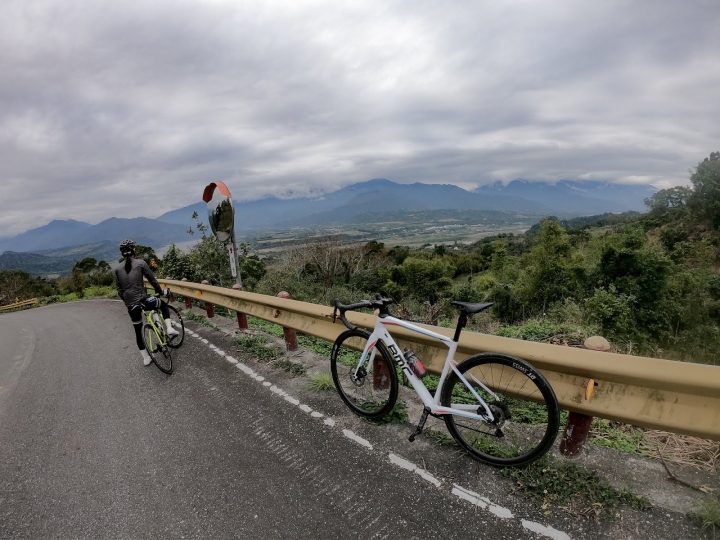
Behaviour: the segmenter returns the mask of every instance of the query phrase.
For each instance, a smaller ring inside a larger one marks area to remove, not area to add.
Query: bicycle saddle
[[[473,314],[478,313],[494,305],[491,303],[473,303],[467,302],[453,301],[451,305],[455,305],[459,307],[464,311],[469,314]]]

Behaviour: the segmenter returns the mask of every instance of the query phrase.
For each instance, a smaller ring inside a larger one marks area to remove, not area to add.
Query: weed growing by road
[[[701,534],[706,533],[708,537],[714,540],[720,538],[720,500],[716,499],[709,499],[701,504],[700,512],[698,516],[702,524]]]
[[[646,510],[651,506],[647,499],[632,494],[626,490],[617,490],[600,478],[596,472],[589,471],[574,464],[561,462],[550,455],[524,468],[505,468],[500,474],[515,481],[515,490],[539,502],[543,509],[550,507],[560,507],[575,515],[598,519],[613,519],[616,515],[615,509],[624,504],[638,510]]]
[[[304,375],[307,370],[306,366],[300,363],[296,362],[286,359],[278,359],[272,363],[273,368],[276,366],[294,376],[300,375]]]
[[[258,361],[267,363],[277,358],[282,355],[277,349],[266,346],[267,340],[261,336],[241,336],[236,339],[236,342],[244,349],[256,357]]]
[[[281,326],[264,320],[256,317],[248,316],[247,318],[249,327],[254,329],[258,329],[276,337],[283,337],[283,331]]]
[[[720,538],[720,500],[712,499],[702,503],[699,516],[702,523],[701,533],[707,533],[713,539]]]
[[[198,315],[191,311],[184,311],[183,314],[186,319],[192,320],[199,323],[203,326],[214,329],[219,331],[220,327],[209,321],[208,318],[202,315]]]
[[[424,430],[423,435],[427,438],[433,442],[438,445],[449,445],[447,446],[455,445],[456,447],[457,444],[453,438],[446,433],[441,431],[430,428]]]
[[[281,358],[283,353],[274,347],[267,345],[267,339],[262,336],[240,336],[235,340],[238,344],[256,358],[259,362],[268,363],[274,368],[278,368],[290,373],[294,376],[305,374],[307,369],[305,365],[288,359]]]
[[[397,400],[392,410],[383,417],[376,419],[366,419],[367,421],[378,425],[395,424],[401,424],[407,422],[408,420],[407,406],[402,400]],[[360,407],[366,410],[371,410],[375,406],[381,406],[374,402],[360,404]]]
[[[312,377],[311,378],[308,384],[308,389],[312,391],[317,392],[334,389],[334,383],[331,376],[327,374],[319,374]]]
[[[333,343],[317,338],[310,336],[299,335],[298,338],[299,345],[319,355],[329,358],[332,350]]]
[[[641,442],[643,439],[643,432],[640,428],[635,428],[631,426],[601,419],[596,419],[592,424],[589,441],[595,445],[608,447],[625,452],[648,456],[649,452],[641,447]]]

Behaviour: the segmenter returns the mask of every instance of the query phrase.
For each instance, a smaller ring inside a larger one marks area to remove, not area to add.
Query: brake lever
[[[337,307],[335,307],[333,311],[333,325],[336,321],[337,317]]]

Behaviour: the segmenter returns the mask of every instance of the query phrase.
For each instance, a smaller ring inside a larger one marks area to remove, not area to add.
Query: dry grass
[[[696,468],[702,470],[716,471],[720,470],[720,442],[707,440],[699,438],[660,431],[649,430],[644,432],[639,446],[643,453],[657,459],[663,459],[668,463]]]

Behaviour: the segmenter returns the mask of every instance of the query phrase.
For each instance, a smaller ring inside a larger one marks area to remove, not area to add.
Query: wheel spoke
[[[490,353],[483,353],[467,359],[458,365],[458,371],[463,374],[473,369],[473,376],[476,380],[473,385],[490,408],[494,418],[493,422],[469,419],[465,417],[446,415],[445,420],[451,434],[475,459],[495,465],[505,466],[529,463],[544,454],[554,442],[558,429],[559,413],[555,396],[544,377],[521,360],[512,357]],[[466,388],[457,374],[452,373],[443,385],[441,401],[444,406],[449,406],[453,401],[473,404],[477,403],[478,411],[485,408]],[[478,381],[492,389],[498,398],[492,398],[480,387]]]
[[[367,345],[369,333],[359,330],[348,330],[339,336],[334,345],[331,356],[331,367],[334,383],[342,399],[355,414],[369,418],[380,418],[392,409],[396,400],[398,389],[397,375],[392,361],[381,344],[377,345],[364,361],[362,366],[358,367],[364,349]],[[355,378],[356,373],[361,376]]]

